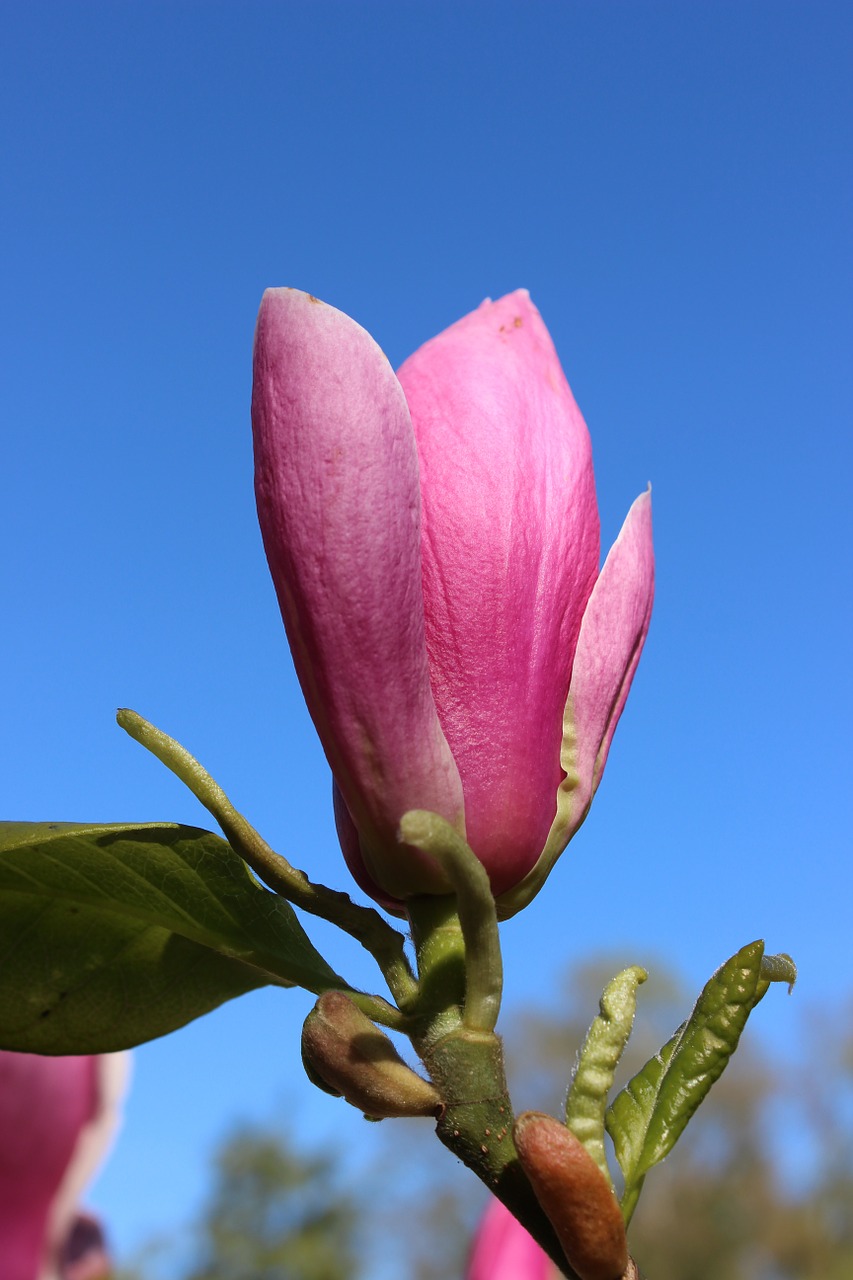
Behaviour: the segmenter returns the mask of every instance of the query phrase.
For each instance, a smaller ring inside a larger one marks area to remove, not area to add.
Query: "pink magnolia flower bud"
[[[265,547],[302,688],[335,777],[337,825],[346,858],[360,884],[383,902],[449,888],[428,856],[398,843],[398,823],[407,809],[431,809],[458,827],[485,866],[502,914],[509,915],[530,900],[589,809],[648,629],[654,581],[649,494],[639,496],[599,574],[599,526],[588,433],[539,314],[523,290],[480,307],[419,349],[395,375],[379,347],[353,320],[304,293],[275,289],[262,300],[255,341],[253,411],[258,509]]]
[[[90,1216],[77,1213],[78,1198],[105,1153],[117,1121],[118,1103],[126,1072],[126,1055],[51,1057],[0,1051],[0,1255],[2,1280],[99,1280],[109,1274],[109,1263],[100,1229]]]
[[[501,1202],[493,1198],[481,1222],[476,1235],[466,1273],[466,1280],[559,1280],[560,1273],[540,1246]]]

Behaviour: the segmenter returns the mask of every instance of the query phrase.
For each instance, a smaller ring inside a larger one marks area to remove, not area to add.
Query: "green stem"
[[[579,1279],[569,1266],[550,1223],[540,1206],[521,1167],[512,1137],[513,1113],[506,1083],[502,1047],[499,1037],[493,1033],[477,1033],[461,1028],[421,1048],[424,1062],[446,1105],[435,1129],[440,1141],[480,1178],[492,1193],[500,1199],[542,1247],[569,1280]]]
[[[411,898],[407,903],[418,966],[420,996],[412,1015],[415,1025],[411,1039],[442,1099],[443,1107],[435,1129],[440,1141],[479,1177],[537,1239],[570,1280],[578,1280],[569,1268],[557,1239],[522,1170],[512,1138],[513,1113],[506,1083],[501,1041],[494,1031],[472,1030],[464,1025],[464,1011],[469,998],[470,959],[455,896]]]
[[[384,921],[375,909],[358,906],[345,894],[311,882],[306,875],[273,850],[235,808],[219,785],[183,746],[130,709],[120,709],[116,721],[133,738],[153,754],[182,781],[218,822],[227,840],[268,887],[305,911],[334,923],[357,940],[374,957],[392,993],[404,1012],[417,996],[417,986],[405,955],[403,936]],[[380,1021],[387,1025],[391,1006],[375,997],[361,996],[357,1001],[369,1016],[376,1017],[375,1009],[386,1006]],[[402,1025],[398,1016],[393,1025]]]
[[[453,895],[427,896],[409,899],[407,905],[418,969],[419,989],[418,1000],[411,1012],[417,1024],[414,1039],[427,1043],[459,1027],[466,993],[466,950]]]
[[[410,1019],[396,1007],[380,996],[360,991],[347,985],[341,985],[337,990],[341,991],[372,1021],[395,1031],[408,1034],[410,1027]]]
[[[463,1025],[470,1030],[488,1032],[494,1031],[499,1012],[502,990],[502,962],[496,909],[487,872],[471,849],[454,828],[440,816],[425,810],[411,810],[404,815],[400,824],[400,836],[403,841],[432,855],[439,863],[450,881],[456,897],[455,910],[464,943],[466,981],[462,1018]]]

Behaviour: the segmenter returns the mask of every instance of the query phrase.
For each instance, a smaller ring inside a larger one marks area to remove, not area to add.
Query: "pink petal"
[[[53,1266],[72,1221],[79,1192],[100,1159],[116,1119],[115,1079],[117,1055],[109,1057],[56,1057],[0,1052],[0,1216],[0,1240],[2,1244],[3,1280],[37,1280],[45,1268]]]
[[[601,778],[616,725],[623,710],[649,627],[654,593],[654,567],[650,491],[636,498],[602,569],[585,610],[574,659],[570,690],[565,708],[561,763],[563,775],[557,794],[557,813],[540,857],[528,875],[502,897],[498,905],[501,916],[511,915],[524,907],[541,888],[555,862],[585,818]]]
[[[121,1119],[121,1110],[128,1083],[131,1058],[129,1052],[95,1056],[96,1101],[94,1109],[78,1138],[72,1159],[68,1166],[51,1210],[50,1238],[54,1251],[61,1252],[67,1248],[69,1235],[80,1216],[77,1209],[81,1195],[106,1157],[113,1142]],[[81,1280],[87,1280],[86,1273],[81,1264]]]
[[[463,830],[462,793],[458,772],[438,719],[430,687],[421,586],[418,460],[404,395],[383,353],[369,335],[347,316],[301,292],[278,289],[267,291],[261,305],[255,341],[253,411],[258,512],[267,555],[302,689],[338,786],[361,837],[361,849],[370,875],[395,897],[447,888],[428,857],[400,847],[395,834],[402,814],[413,807],[435,811]]]
[[[365,866],[358,832],[336,782],[333,779],[333,808],[337,835],[346,865],[358,886],[388,911],[398,915],[405,915],[405,910],[399,899],[395,899],[385,893],[368,872]]]
[[[649,628],[654,595],[654,558],[652,536],[651,495],[649,490],[636,499],[604,564],[584,614],[569,691],[576,737],[576,767],[579,780],[572,802],[573,831],[580,825],[602,777],[612,737],[624,707]]]
[[[430,671],[438,713],[463,781],[468,842],[489,871],[496,895],[516,883],[536,863],[554,818],[563,712],[581,619],[598,571],[599,529],[588,432],[564,376],[546,328],[525,291],[483,305],[424,346],[402,365],[399,375],[412,414],[421,465],[424,591]]]
[[[476,1236],[465,1280],[550,1280],[560,1275],[544,1251],[501,1202],[493,1197],[482,1220]]]

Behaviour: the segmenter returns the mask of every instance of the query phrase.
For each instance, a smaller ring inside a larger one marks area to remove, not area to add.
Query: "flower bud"
[[[572,1132],[557,1120],[542,1113],[525,1111],[515,1122],[513,1135],[520,1161],[540,1204],[553,1226],[568,1261],[582,1280],[622,1280],[629,1262],[624,1223],[615,1195],[593,1159]]]
[[[335,780],[336,821],[344,855],[359,885],[392,910],[415,895],[448,893],[450,887],[433,858],[397,840],[400,818],[416,808],[436,813],[457,829],[486,868],[501,916],[512,915],[531,899],[586,816],[599,783],[648,629],[654,589],[650,494],[639,495],[599,573],[599,524],[589,436],[544,323],[524,290],[486,303],[417,350],[395,375],[376,342],[351,319],[308,294],[273,288],[263,296],[255,338],[253,412],[258,512],[264,543],[300,682]]]
[[[440,1096],[432,1084],[417,1074],[404,1062],[388,1036],[371,1022],[346,995],[340,992],[326,992],[320,998],[304,1023],[302,1037],[302,1056],[309,1078],[327,1091],[341,1095],[371,1118],[437,1115],[442,1105]]]

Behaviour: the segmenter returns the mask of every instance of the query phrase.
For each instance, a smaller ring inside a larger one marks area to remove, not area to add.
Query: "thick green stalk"
[[[452,885],[455,902],[455,911],[464,944],[465,990],[462,1020],[465,1027],[477,1031],[493,1032],[499,1013],[503,978],[497,914],[487,873],[471,849],[454,828],[437,814],[422,810],[411,810],[404,815],[400,824],[400,835],[403,841],[429,853],[438,861]]]
[[[570,1269],[551,1225],[541,1208],[520,1165],[512,1137],[513,1113],[506,1083],[501,1040],[496,1034],[474,1032],[459,1028],[423,1049],[422,1058],[446,1106],[435,1128],[439,1140],[479,1177],[493,1194],[502,1201],[545,1250],[569,1280],[577,1280],[575,1273]]]
[[[463,1022],[466,993],[466,950],[455,896],[413,898],[407,903],[419,973],[419,999],[412,1016],[416,1027],[411,1039],[442,1099],[443,1109],[436,1126],[437,1137],[511,1210],[570,1280],[578,1280],[567,1264],[556,1237],[521,1168],[512,1138],[513,1112],[507,1089],[501,1040],[494,1032],[466,1028]]]
[[[413,1042],[427,1043],[460,1026],[466,991],[466,965],[465,946],[454,895],[413,897],[406,903],[418,968],[418,996],[416,1004],[409,1010],[414,1022]]]

